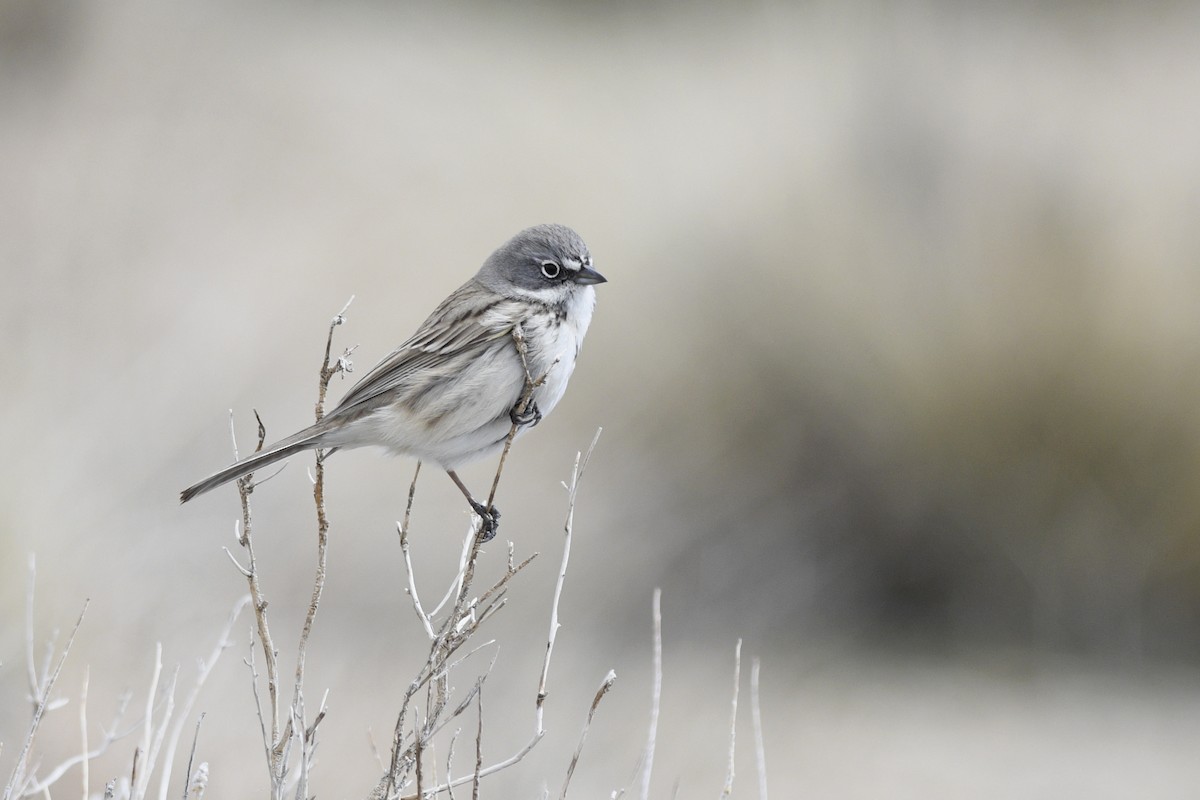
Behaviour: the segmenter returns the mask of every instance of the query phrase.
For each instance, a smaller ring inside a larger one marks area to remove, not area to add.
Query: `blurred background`
[[[619,680],[597,715],[572,793],[596,798],[631,783],[650,715],[652,589],[663,587],[664,690],[653,796],[714,796],[724,777],[735,640],[761,661],[767,768],[774,797],[1195,797],[1200,772],[1200,132],[1200,8],[1190,3],[559,3],[0,1],[0,439],[0,771],[7,776],[27,722],[24,627],[27,554],[38,554],[37,639],[66,628],[92,599],[58,692],[75,698],[87,664],[91,718],[104,720],[123,686],[145,691],[157,642],[186,685],[245,585],[226,558],[239,508],[232,488],[179,507],[178,490],[230,461],[229,411],[247,448],[257,408],[275,439],[309,423],[327,322],[354,295],[336,344],[352,346],[359,376],[393,348],[498,245],[524,226],[555,220],[579,229],[607,278],[572,387],[555,414],[515,448],[498,495],[505,522],[483,563],[496,575],[511,539],[519,556],[541,551],[492,628],[501,650],[485,703],[485,761],[500,760],[528,740],[566,504],[560,483],[599,425],[605,428],[581,493],[542,743],[525,762],[484,786],[490,797],[532,797],[559,786],[593,692],[610,666]],[[406,597],[394,522],[401,514],[413,463],[356,450],[329,461],[330,576],[309,651],[308,696],[331,691],[313,790],[319,796],[364,796],[379,776],[367,731],[385,731],[426,647]],[[254,494],[260,565],[280,651],[292,656],[316,560],[306,458]],[[266,782],[246,667],[248,616],[196,706],[207,713],[197,758],[211,762],[210,797],[262,797]],[[436,597],[452,573],[467,517],[451,482],[429,470],[419,484],[412,535],[419,580]],[[78,748],[74,705],[49,718],[37,744],[47,766]],[[742,702],[736,796],[756,796],[746,702]],[[132,739],[92,768],[93,790],[129,768]],[[493,465],[463,471],[470,485],[487,485]]]

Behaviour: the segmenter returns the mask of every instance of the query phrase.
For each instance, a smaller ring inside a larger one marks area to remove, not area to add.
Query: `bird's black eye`
[[[560,265],[553,261],[542,261],[540,267],[541,273],[548,279],[555,279],[559,277],[561,273],[561,269]]]

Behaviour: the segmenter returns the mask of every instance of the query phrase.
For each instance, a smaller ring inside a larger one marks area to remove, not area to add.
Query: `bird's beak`
[[[586,285],[599,284],[608,281],[605,277],[590,267],[582,267],[579,271],[574,274],[571,280],[577,284]]]

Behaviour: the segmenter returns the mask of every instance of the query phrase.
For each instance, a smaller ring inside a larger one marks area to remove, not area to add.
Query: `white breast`
[[[543,315],[532,318],[523,325],[529,348],[530,373],[535,379],[547,373],[546,383],[534,394],[541,414],[547,415],[563,396],[590,323],[595,305],[595,294],[592,286],[576,287],[570,298],[566,317],[561,323]]]

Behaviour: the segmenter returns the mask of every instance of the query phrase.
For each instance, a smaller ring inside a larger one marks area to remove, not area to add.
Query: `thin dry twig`
[[[756,656],[752,661],[751,680],[750,678],[752,720],[755,738],[756,766],[759,794],[759,800],[767,800],[768,796],[767,787],[767,776],[764,741],[759,696],[759,677],[761,662]]]
[[[15,796],[19,797],[25,792],[27,781],[28,757],[43,717],[50,703],[50,695],[57,681],[88,607],[90,600],[86,600],[66,642],[61,655],[45,679],[34,686],[37,703],[21,749],[2,796],[3,800],[10,800]],[[35,562],[31,556],[28,605],[32,606],[34,584]],[[32,609],[29,613],[29,624],[32,629]],[[36,679],[36,673],[31,670],[30,675]],[[32,631],[27,640],[32,643]]]
[[[120,732],[118,728],[132,698],[132,692],[125,691],[118,699],[117,708],[109,727],[102,730],[103,735],[99,744],[90,750],[88,749],[87,722],[87,697],[90,671],[85,667],[84,685],[81,692],[80,707],[80,718],[82,745],[80,752],[64,760],[49,772],[46,777],[28,784],[23,793],[26,797],[44,793],[77,764],[81,766],[81,777],[84,785],[89,785],[88,778],[90,762],[104,754],[113,743],[122,739],[136,731],[136,726]]]
[[[558,620],[558,611],[569,560],[574,526],[574,514],[578,493],[579,482],[586,468],[603,429],[599,427],[586,452],[582,454],[577,453],[568,492],[568,509],[564,527],[564,542],[562,558],[551,605],[551,615],[546,652],[538,688],[537,701],[537,727],[539,731],[543,729],[542,720],[543,706],[547,691],[546,686],[551,656],[560,624]]]
[[[130,796],[131,800],[141,800],[146,797],[149,781],[158,757],[174,707],[174,695],[178,673],[178,669],[174,669],[162,695],[164,708],[160,720],[155,724],[154,710],[160,699],[159,687],[162,670],[162,650],[161,643],[156,643],[154,666],[152,672],[150,688],[147,693],[146,706],[141,743],[135,753],[140,754],[141,758],[135,758],[135,775],[131,783]]]
[[[479,800],[479,792],[480,780],[483,774],[482,765],[482,734],[483,730],[482,709],[482,693],[481,691],[476,695],[477,713],[477,725],[475,755],[475,767],[472,780],[472,800]]]
[[[188,760],[184,783],[183,800],[188,800],[188,796],[193,784],[193,768],[194,760],[198,744],[198,739],[201,726],[205,716],[205,712],[201,712],[197,721]],[[168,768],[167,772],[169,773],[170,762],[168,760]]]
[[[327,391],[329,382],[335,375],[353,372],[353,365],[349,358],[358,345],[353,346],[345,350],[342,355],[331,364],[332,342],[335,330],[339,326],[345,323],[345,313],[356,297],[352,294],[347,302],[331,321],[329,328],[322,366],[319,375],[318,396],[315,409],[316,421],[320,422],[323,417]]]
[[[435,638],[436,634],[433,628],[431,615],[426,613],[421,604],[417,590],[415,574],[412,562],[408,536],[410,529],[411,513],[415,495],[415,490],[422,463],[418,461],[415,468],[413,478],[410,484],[403,520],[397,523],[402,553],[407,579],[407,591],[414,604],[414,609],[427,635],[431,640]]]
[[[252,599],[246,594],[235,603],[218,637],[217,642],[207,658],[199,662],[197,676],[188,695],[183,704],[172,728],[164,758],[164,767],[160,777],[159,800],[166,800],[171,773],[179,740],[201,690],[224,651],[234,645],[230,637],[234,626],[243,609]],[[191,780],[191,767],[189,762],[187,781]],[[185,780],[185,794],[188,788]]]
[[[268,755],[267,764],[275,798],[279,796],[278,787],[282,780],[279,768],[281,753],[279,698],[278,654],[271,635],[266,614],[268,605],[260,584],[252,534],[252,516],[250,496],[254,489],[253,474],[249,474],[236,481],[242,513],[241,529],[237,533],[237,542],[247,551],[248,565],[243,567],[226,551],[247,580],[255,617],[257,634],[263,650],[270,711],[270,737],[266,737],[266,726],[263,722],[264,744]],[[258,423],[256,452],[260,452],[266,441],[266,428],[256,410],[255,416]],[[252,652],[249,664],[254,680],[253,686],[260,719],[263,720],[262,706],[258,693],[258,674],[253,665]],[[232,418],[230,426],[235,458],[238,454]]]
[[[450,739],[448,747],[448,752],[446,762],[447,790],[448,800],[454,800],[454,793],[451,785],[453,757],[454,757],[454,750],[457,738],[461,732],[461,728],[455,730]]]
[[[417,589],[408,536],[410,528],[410,520],[416,485],[422,463],[418,461],[409,490],[403,521],[397,523],[403,560],[407,579],[407,591],[413,603],[415,611],[428,637],[433,640],[437,637],[432,624],[432,615],[425,612],[422,606]]]
[[[643,770],[641,788],[641,800],[648,800],[656,742],[657,729],[661,700],[662,672],[662,628],[661,605],[661,588],[655,588],[652,605],[653,631],[653,671],[654,669],[652,696],[651,713],[648,735],[643,757]]]
[[[313,491],[317,518],[318,554],[313,589],[298,643],[292,703],[284,723],[280,700],[278,652],[274,646],[266,616],[267,604],[260,584],[253,544],[251,511],[249,497],[256,485],[250,473],[237,481],[242,510],[241,528],[237,533],[237,541],[247,552],[248,563],[243,565],[226,549],[231,561],[247,580],[256,620],[257,634],[263,650],[270,708],[270,730],[268,734],[262,702],[258,689],[259,675],[254,665],[253,652],[246,662],[252,673],[253,690],[261,727],[273,798],[281,798],[291,774],[289,763],[293,739],[300,737],[301,761],[296,787],[298,796],[304,797],[307,791],[307,776],[315,746],[315,732],[325,713],[324,704],[311,726],[307,722],[304,706],[304,676],[308,644],[325,581],[329,525],[324,502],[324,451],[317,451]],[[345,322],[345,313],[353,299],[353,295],[330,323],[318,379],[318,393],[314,415],[319,423],[323,416],[329,382],[336,375],[351,372],[353,367],[350,357],[355,347],[348,348],[336,360],[332,355],[332,340],[336,328]],[[255,411],[258,422],[258,444],[256,452],[261,450],[265,440],[265,427]],[[236,437],[233,450],[237,458]]]
[[[430,613],[431,617],[436,617],[451,600],[457,597],[463,579],[467,570],[467,564],[476,545],[477,532],[474,527],[469,527],[465,537],[460,555],[458,570],[454,580],[450,582],[445,594]]]
[[[586,720],[581,733],[579,742],[570,762],[560,795],[560,800],[566,800],[568,788],[575,769],[580,758],[585,741],[596,711],[603,698],[612,687],[616,679],[616,675],[613,670],[609,670],[602,682],[593,700],[588,712]]]
[[[513,329],[511,334],[525,374],[525,387],[515,409],[516,417],[524,415],[533,401],[533,394],[546,380],[550,372],[558,363],[559,359],[554,360],[542,375],[534,379],[529,370],[527,359],[527,346],[522,326],[518,323]],[[486,506],[492,508],[505,462],[521,425],[514,420],[500,455],[497,471],[493,479]]]
[[[735,649],[734,685],[732,697],[728,759],[726,777],[720,797],[723,800],[731,795],[734,776],[735,758],[736,726],[737,709],[740,685],[741,655],[742,641],[739,637]]]
[[[295,795],[302,800],[307,796],[307,781],[312,754],[315,743],[306,723],[304,699],[304,678],[308,644],[326,579],[329,524],[324,499],[324,461],[328,452],[317,449],[315,457],[315,471],[313,494],[317,523],[317,561],[312,592],[298,644],[291,715],[297,720],[293,727],[301,736],[301,767]],[[353,295],[340,312],[332,320],[329,328],[323,362],[319,373],[318,396],[314,415],[318,423],[323,418],[328,385],[333,376],[353,370],[349,357],[354,348],[347,349],[342,356],[331,363],[332,341],[336,328],[345,322],[344,313],[353,300]],[[312,725],[312,733],[322,717],[323,711]]]
[[[191,780],[187,787],[184,800],[201,800],[207,788],[209,773],[209,769],[208,762],[202,762],[196,767]]]
[[[425,792],[435,793],[469,782],[474,786],[483,778],[508,768],[521,761],[546,734],[543,718],[550,662],[559,625],[558,612],[574,528],[574,511],[581,479],[602,431],[598,430],[586,452],[577,454],[568,491],[568,509],[564,527],[564,550],[553,596],[547,644],[535,700],[535,731],[524,747],[505,759],[485,767],[480,762],[470,775],[461,776]],[[467,609],[465,598],[469,591],[475,562],[482,541],[476,536],[467,559],[467,568],[460,579],[458,598],[450,616],[439,635],[444,637],[456,620],[461,622],[467,619],[463,614]],[[527,560],[517,567],[511,568],[485,596],[493,594],[531,559]],[[477,622],[464,626],[462,635],[470,635],[479,626]],[[389,795],[396,782],[396,775],[391,775],[387,789]],[[394,743],[393,766],[398,762]],[[480,621],[489,614],[486,609],[480,615]],[[460,639],[455,646],[462,644]]]

